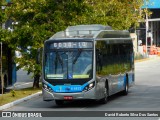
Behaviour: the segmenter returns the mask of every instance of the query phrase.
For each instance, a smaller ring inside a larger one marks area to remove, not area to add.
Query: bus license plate
[[[71,96],[64,96],[64,100],[73,100],[73,97]]]

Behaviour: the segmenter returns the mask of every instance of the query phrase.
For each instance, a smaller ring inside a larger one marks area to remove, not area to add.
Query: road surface
[[[30,100],[17,105],[11,108],[6,110],[7,111],[160,111],[160,58],[155,58],[155,59],[142,62],[139,62],[135,63],[135,86],[129,89],[129,94],[126,96],[122,96],[121,94],[117,94],[110,97],[108,103],[104,105],[99,104],[98,102],[90,101],[81,101],[67,102],[65,105],[61,106],[57,106],[54,101],[49,102],[45,102],[42,100],[42,96],[37,97]],[[124,120],[133,119],[133,120],[137,119],[146,120],[152,120],[150,119],[156,120],[160,120],[157,116],[157,119],[156,117],[152,118],[148,118],[120,118],[118,119]],[[81,118],[65,118],[65,119],[69,120],[74,119],[80,120]],[[62,118],[56,117],[54,120],[57,119],[57,120],[64,119]],[[119,118],[107,118],[113,120],[117,119]],[[100,119],[98,118],[93,118],[93,120],[95,120]],[[104,117],[103,118],[99,118],[101,119],[108,119]],[[88,120],[89,118],[82,118]]]

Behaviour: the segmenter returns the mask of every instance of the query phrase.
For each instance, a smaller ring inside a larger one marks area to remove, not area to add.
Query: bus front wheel
[[[106,104],[108,100],[108,89],[106,85],[104,93],[104,99],[103,97],[100,101],[101,104]]]

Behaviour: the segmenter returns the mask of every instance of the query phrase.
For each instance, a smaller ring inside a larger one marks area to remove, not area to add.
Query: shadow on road
[[[105,106],[105,107],[112,108],[121,108],[122,110],[127,108],[140,109],[138,108],[142,109],[147,110],[146,108],[154,110],[154,108],[160,110],[160,106],[156,106],[160,104],[160,93],[159,95],[160,90],[160,86],[156,86],[140,85],[135,85],[135,86],[131,88],[127,96],[125,96],[120,93],[118,93],[109,97],[108,102]],[[53,108],[57,109],[64,108],[84,108],[82,107],[90,108],[94,108],[98,107],[99,108],[104,105],[99,103],[98,101],[88,100],[83,100],[81,101],[71,101],[65,102],[65,104],[61,106],[57,106],[54,101],[52,107]]]
[[[56,108],[82,108],[84,107],[91,108],[99,107],[105,104],[101,104],[100,101],[92,100],[77,100],[75,101],[65,101],[65,103],[63,105],[59,106],[55,104],[55,101],[54,103],[55,105],[51,107]],[[109,97],[108,100],[107,104],[106,105],[113,101],[113,100],[118,99],[122,97],[124,97],[121,92],[119,93],[118,93]]]
[[[96,110],[108,111],[115,110],[121,110],[119,111],[128,110],[134,111],[140,110],[144,111],[145,110],[158,111],[156,110],[160,111],[160,93],[159,95],[160,90],[160,86],[156,86],[140,85],[135,85],[134,87],[130,88],[128,95],[125,96],[120,93],[110,96],[107,104],[101,104],[97,101],[91,100],[71,101],[67,101],[61,106],[56,105],[54,101],[51,101],[47,102],[43,101],[42,96],[39,96],[30,100],[24,102],[18,105],[17,105],[12,109],[10,110],[20,110],[27,111],[31,110],[36,111],[77,111],[81,110],[86,111],[91,110],[89,111]]]

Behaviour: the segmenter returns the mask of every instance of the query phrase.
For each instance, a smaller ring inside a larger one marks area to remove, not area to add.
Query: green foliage
[[[88,17],[90,9],[90,7],[82,0],[77,1],[77,0],[70,1],[70,0],[66,1],[54,0],[12,0],[13,4],[5,10],[5,15],[7,16],[14,21],[18,21],[18,25],[13,25],[14,31],[8,34],[10,34],[8,39],[10,47],[22,53],[22,57],[16,59],[16,62],[19,63],[18,69],[23,67],[24,69],[28,70],[28,73],[33,72],[35,77],[36,74],[40,74],[41,68],[39,64],[37,62],[38,48],[42,48],[43,46],[44,41],[58,31],[63,30],[68,26],[71,25],[78,24],[82,24],[86,22],[86,17]],[[7,40],[6,37],[2,37],[6,40]],[[28,46],[30,46],[29,50]]]
[[[95,8],[94,10],[95,14],[93,14],[92,19],[91,17],[93,23],[98,23],[106,25],[110,25],[111,26],[115,29],[129,29],[132,25],[133,27],[138,26],[139,23],[138,23],[142,18],[143,12],[144,11],[140,9],[143,4],[143,0],[95,0],[88,0],[88,4],[89,3]]]
[[[16,94],[15,90],[11,90],[11,96],[14,97],[16,96]]]
[[[11,48],[21,52],[23,57],[15,59],[19,64],[18,68],[25,68],[29,73],[33,72],[35,76],[36,74],[40,74],[41,68],[40,64],[37,63],[38,48],[42,48],[44,41],[50,37],[55,33],[59,31],[64,30],[67,26],[81,24],[100,24],[109,25],[116,29],[128,29],[132,26],[138,26],[138,21],[142,16],[140,8],[142,4],[143,0],[12,0],[13,4],[7,7],[4,14],[0,13],[0,19],[6,20],[9,18],[18,23],[11,26],[15,29],[12,33],[5,30],[0,29],[1,41],[5,41]],[[30,46],[30,48],[27,47]]]

